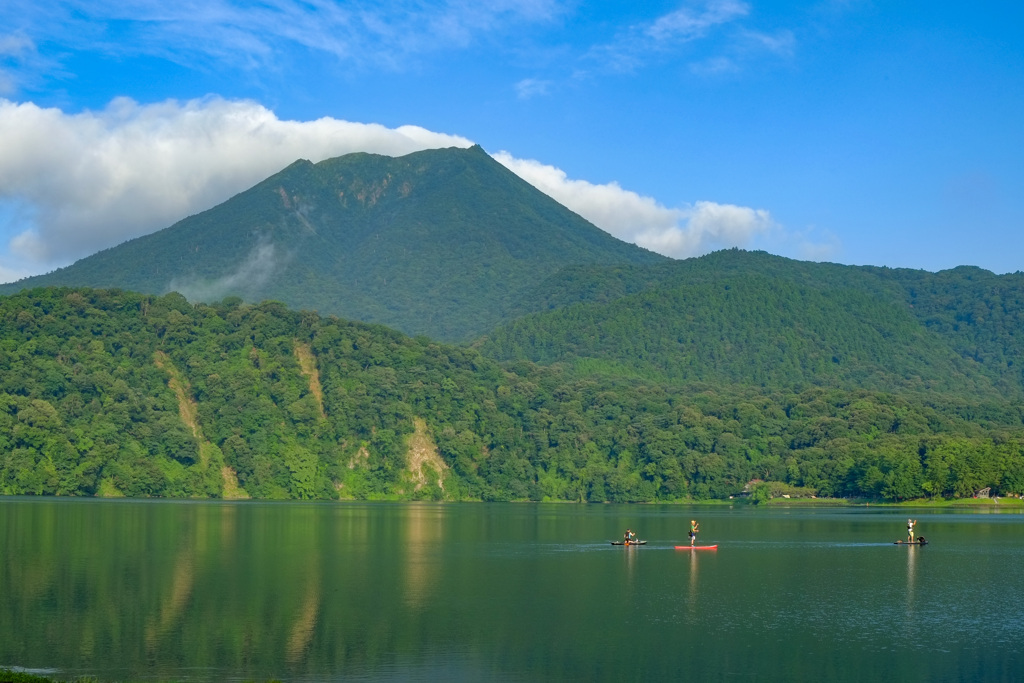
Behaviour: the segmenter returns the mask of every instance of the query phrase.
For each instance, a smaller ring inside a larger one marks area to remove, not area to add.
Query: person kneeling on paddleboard
[[[634,543],[636,540],[636,535],[628,528],[624,535],[624,542],[627,544]]]
[[[691,520],[691,524],[690,528],[689,535],[691,539],[691,546],[694,546],[697,537],[698,531],[698,524],[695,520]]]

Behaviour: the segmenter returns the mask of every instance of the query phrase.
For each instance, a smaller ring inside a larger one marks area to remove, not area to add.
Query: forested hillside
[[[517,317],[477,344],[483,354],[503,360],[526,359],[546,364],[564,363],[585,373],[620,374],[674,383],[703,382],[751,384],[766,387],[816,386],[893,391],[933,391],[978,397],[1024,396],[1024,369],[1019,360],[1024,352],[1024,274],[998,276],[972,267],[937,273],[799,262],[767,254],[728,250],[693,259],[648,266],[583,266],[564,269],[538,285]]]
[[[599,501],[667,501],[730,496],[758,478],[753,490],[898,500],[923,496],[963,496],[987,485],[1000,493],[1024,492],[1024,415],[1020,402],[991,391],[978,379],[970,396],[947,390],[919,392],[913,382],[896,392],[789,384],[756,386],[696,380],[682,383],[574,373],[518,360],[503,366],[476,351],[406,336],[385,328],[293,311],[278,303],[247,305],[236,299],[194,306],[179,295],[151,296],[102,289],[37,289],[0,299],[0,493],[169,497],[539,499]],[[875,311],[898,331],[906,318]],[[962,356],[945,361],[955,370]]]

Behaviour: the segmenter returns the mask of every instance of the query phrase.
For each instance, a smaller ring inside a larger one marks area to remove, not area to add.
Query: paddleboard
[[[626,545],[630,546],[635,545],[643,545],[648,542],[645,540],[641,540],[637,541],[628,542],[622,541],[614,541],[610,543],[613,545]]]
[[[929,543],[926,541],[920,541],[910,542],[899,540],[892,543],[898,545],[919,545],[923,546]]]
[[[675,546],[675,549],[690,550],[702,550],[717,549],[717,544],[713,545],[705,546],[685,546],[687,545],[679,546]]]

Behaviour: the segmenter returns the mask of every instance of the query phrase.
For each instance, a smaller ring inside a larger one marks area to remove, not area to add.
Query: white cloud
[[[654,199],[622,188],[617,183],[597,184],[571,179],[561,169],[532,160],[516,159],[506,152],[498,152],[494,158],[525,180],[596,225],[618,238],[674,258],[693,257],[716,249],[732,247],[762,247],[768,244],[783,246],[790,250],[822,257],[833,252],[837,245],[819,245],[805,237],[789,233],[774,221],[767,210],[698,200],[691,206],[676,208],[665,207]]]
[[[702,253],[717,247],[734,246],[746,247],[752,243],[755,237],[765,234],[776,227],[767,210],[705,201],[699,201],[686,211],[686,227],[653,234],[648,238],[652,244],[662,244],[660,251],[692,255]]]
[[[315,161],[361,150],[395,156],[423,149],[454,146],[467,147],[472,143],[463,137],[435,133],[413,125],[394,128],[327,118],[305,122],[279,120],[271,111],[254,102],[210,99],[142,105],[128,99],[117,99],[102,111],[73,114],[0,99],[0,135],[4,148],[0,158],[0,204],[31,207],[31,211],[19,211],[19,227],[8,226],[10,259],[0,265],[9,270],[38,272],[166,226],[186,216],[210,207],[272,174],[300,157]]]

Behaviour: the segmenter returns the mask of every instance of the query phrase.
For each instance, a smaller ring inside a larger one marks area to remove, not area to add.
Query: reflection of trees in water
[[[289,547],[291,558],[288,564],[294,573],[290,580],[286,580],[282,588],[287,587],[285,601],[282,607],[285,614],[290,614],[291,627],[287,630],[288,637],[283,649],[285,661],[292,666],[301,665],[306,658],[315,634],[321,607],[321,581],[322,563],[319,536],[322,519],[317,508],[308,506],[297,509],[297,515],[289,515],[282,540]]]
[[[0,585],[17,586],[16,591],[0,591],[17,599],[0,603],[0,634],[16,634],[27,661],[59,662],[65,666],[87,666],[95,661],[110,664],[153,661],[161,653],[161,640],[183,622],[195,585],[197,533],[205,519],[194,507],[172,509],[140,502],[96,503],[62,501],[27,505],[19,509],[27,517],[20,522],[35,531],[30,539],[17,539],[17,554],[4,553],[13,567],[24,567],[34,575],[32,580],[0,576]],[[6,535],[5,546],[14,540]],[[12,630],[11,623],[21,624]]]
[[[28,581],[42,581],[30,598],[0,590],[0,657],[5,653],[4,640],[18,642],[18,659],[118,680],[173,680],[182,676],[220,678],[228,668],[234,677],[254,679],[320,677],[353,678],[398,667],[433,666],[439,657],[473,681],[516,671],[528,680],[544,680],[551,672],[610,670],[629,679],[629,662],[606,663],[605,621],[623,623],[653,596],[640,594],[658,557],[643,548],[616,548],[622,559],[591,552],[553,552],[519,540],[538,535],[516,507],[490,515],[482,507],[464,515],[446,505],[130,503],[77,504],[74,514],[59,513],[51,524],[66,527],[34,536],[16,562],[4,552],[0,567],[40,567],[38,577],[19,577]],[[27,625],[32,633],[10,637],[19,625]],[[622,583],[627,573],[632,599],[628,599]],[[44,618],[38,610],[44,599],[50,601]],[[562,531],[548,529],[547,538],[559,538]],[[45,519],[48,504],[36,507]],[[63,547],[52,539],[72,539]],[[460,539],[455,549],[443,542]],[[574,634],[567,648],[564,634]]]
[[[168,584],[166,581],[160,591],[161,596],[154,610],[147,615],[145,630],[145,646],[147,662],[154,662],[168,635],[181,627],[182,617],[193,593],[197,560],[204,558],[210,550],[212,544],[216,544],[218,553],[230,553],[233,543],[236,514],[236,508],[228,506],[215,511],[196,507],[188,511],[185,516],[188,522],[178,536],[178,547],[173,563],[173,571]],[[215,523],[217,528],[211,536],[210,528]]]
[[[0,582],[19,589],[0,592],[0,634],[18,633],[19,660],[84,669],[109,666],[132,675],[186,662],[199,668],[225,661],[255,664],[268,661],[301,662],[314,639],[322,602],[321,590],[323,565],[319,549],[317,515],[301,508],[285,514],[261,515],[258,506],[241,510],[234,505],[186,504],[167,505],[135,502],[39,504],[25,510],[36,516],[26,528],[35,528],[32,539],[19,539],[17,558],[6,552],[0,563]]]
[[[436,505],[424,504],[411,504],[406,507],[407,514],[404,518],[406,543],[405,552],[405,601],[411,607],[422,608],[433,590],[439,569],[439,544],[443,543],[445,507]]]
[[[321,603],[320,583],[318,573],[311,573],[307,579],[307,584],[305,596],[300,612],[294,621],[286,649],[286,659],[291,664],[298,663],[307,651],[314,634]],[[318,562],[312,566],[319,566]]]
[[[597,661],[606,647],[601,638],[608,577],[595,569],[592,555],[573,553],[558,557],[567,569],[552,576],[536,570],[551,560],[531,552],[498,557],[447,550],[444,540],[518,537],[519,530],[502,516],[455,515],[450,507],[436,504],[381,506],[371,504],[313,505],[100,502],[76,504],[71,514],[44,503],[31,509],[40,519],[17,524],[32,531],[30,539],[17,541],[21,556],[0,555],[0,581],[26,590],[0,591],[0,641],[24,624],[28,630],[17,636],[17,664],[55,666],[112,679],[175,679],[186,666],[193,672],[208,668],[213,679],[228,666],[237,676],[256,679],[293,678],[328,672],[335,676],[355,676],[386,667],[427,665],[433,657],[469,657],[467,679],[487,677],[487,673],[542,666],[546,658],[567,656],[557,633],[590,633],[577,644],[580,658]],[[633,590],[638,590],[644,578],[637,548],[623,549]],[[490,660],[498,652],[534,652],[545,651],[527,663]],[[547,595],[551,600],[507,601],[508,595]]]
[[[592,572],[592,557],[567,555],[575,570],[538,580],[536,556],[488,558],[444,550],[447,537],[487,539],[508,532],[504,517],[452,516],[450,507],[435,504],[378,506],[372,504],[314,505],[99,502],[43,504],[31,508],[32,521],[18,520],[16,533],[32,537],[18,540],[19,556],[0,555],[0,581],[19,590],[0,592],[0,640],[26,626],[17,637],[17,664],[59,667],[116,679],[179,677],[182,667],[216,672],[227,666],[239,676],[255,678],[292,677],[327,671],[342,677],[396,665],[417,666],[458,643],[462,653],[524,652],[538,646],[537,630],[562,633],[581,629],[580,618],[594,625],[595,596],[606,590],[602,574]],[[500,597],[526,593],[550,595],[551,601],[506,602]],[[639,583],[638,548],[630,548],[624,560]],[[597,657],[601,647],[595,639],[591,655]],[[557,652],[558,642],[543,640]],[[9,652],[0,641],[0,657]],[[484,660],[480,672],[492,671]]]
[[[195,582],[194,565],[194,548],[185,546],[179,552],[174,564],[173,575],[169,585],[162,590],[166,597],[162,598],[156,612],[149,614],[145,630],[145,638],[147,661],[153,661],[164,638],[172,627],[177,624],[192,593]]]

